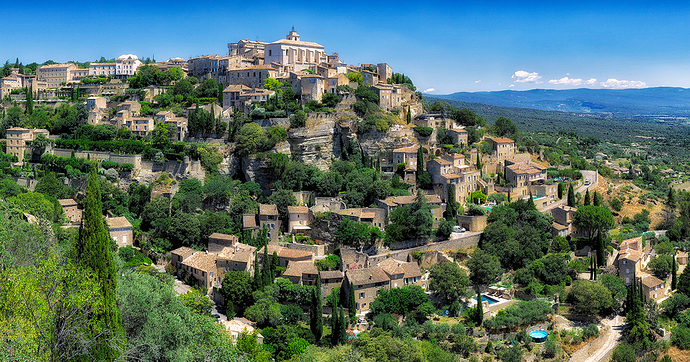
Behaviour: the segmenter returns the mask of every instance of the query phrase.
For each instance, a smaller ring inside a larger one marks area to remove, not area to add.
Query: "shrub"
[[[108,161],[109,160],[105,160],[101,162],[101,167],[107,170],[109,169],[116,168],[120,165],[116,162]]]
[[[433,128],[429,127],[416,126],[418,127],[413,127],[413,130],[423,137],[429,137],[433,132]]]
[[[134,165],[130,163],[124,163],[119,166],[120,171],[126,172],[130,172],[134,169]]]

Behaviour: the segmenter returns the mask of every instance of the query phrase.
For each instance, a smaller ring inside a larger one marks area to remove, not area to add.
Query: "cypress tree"
[[[117,359],[121,352],[117,349],[124,348],[126,342],[120,314],[116,304],[116,290],[117,286],[116,269],[111,247],[112,240],[105,226],[102,211],[101,192],[96,174],[93,170],[89,176],[88,184],[86,189],[82,223],[79,229],[76,247],[78,263],[84,268],[94,273],[100,285],[100,292],[103,297],[103,303],[93,314],[91,331],[97,340],[92,350],[94,360],[104,360],[108,361]]]
[[[263,287],[262,282],[261,274],[260,272],[258,258],[258,253],[255,253],[254,270],[254,286],[257,291]]]
[[[564,185],[561,181],[560,183],[559,181],[557,189],[558,197],[560,199],[564,198],[563,197],[563,194],[565,186]]]
[[[349,298],[348,303],[349,301],[349,313],[351,321],[356,319],[356,307],[355,292],[353,283],[351,281],[350,285],[350,289]]]
[[[599,195],[597,191],[595,191],[593,195],[593,197],[592,201],[594,206],[601,206],[600,203],[600,199]]]
[[[572,184],[571,184],[568,191],[567,198],[567,206],[574,207],[575,205],[575,195]]]
[[[590,205],[591,202],[590,197],[589,189],[587,189],[584,199],[584,206],[586,206]]]
[[[483,321],[483,307],[481,298],[481,294],[479,288],[477,288],[477,306],[475,312],[475,323],[480,327]]]
[[[310,328],[315,337],[317,343],[321,339],[323,332],[323,308],[321,296],[321,279],[319,274],[317,274],[316,283],[314,290],[310,312],[311,313]]]
[[[671,286],[671,290],[675,290],[677,285],[677,266],[675,256],[675,250],[674,252],[672,262],[672,273]]]
[[[346,344],[347,342],[347,337],[348,337],[346,329],[347,328],[347,324],[344,311],[342,308],[339,308],[339,328],[340,326],[339,335],[339,343],[342,344]]]
[[[408,104],[407,115],[407,123],[408,125],[411,121],[411,116],[410,107]]]
[[[418,149],[417,154],[417,177],[419,178],[424,172],[424,164],[423,151],[421,145]]]
[[[347,307],[348,303],[348,295],[349,295],[347,290],[345,287],[345,281],[342,282],[339,292],[339,299],[338,304],[343,307]]]
[[[479,154],[477,155],[476,168],[480,171],[480,175],[483,175],[482,164],[480,158],[481,158]]]
[[[457,205],[455,199],[455,191],[454,187],[451,187],[454,185],[449,185],[448,190],[448,195],[446,215],[446,220],[450,221],[454,221],[457,213]]]
[[[533,196],[530,190],[529,196],[528,203],[527,201],[528,207],[531,211],[532,210],[536,209],[536,206],[533,199]]]
[[[277,253],[275,250],[272,255],[271,261],[270,278],[269,284],[273,284],[275,278],[277,267],[279,266],[279,262],[278,258]]]
[[[26,105],[25,112],[27,115],[31,115],[33,111],[33,101],[32,86],[29,86],[26,93]]]
[[[332,304],[331,323],[331,344],[335,346],[339,344],[340,338],[340,332],[341,330],[340,326],[341,322],[341,317],[338,313],[337,305],[334,301]]]

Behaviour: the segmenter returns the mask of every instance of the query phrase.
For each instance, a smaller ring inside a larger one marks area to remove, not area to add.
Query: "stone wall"
[[[105,160],[120,163],[118,164],[128,163],[133,164],[135,168],[141,168],[142,156],[137,154],[136,155],[118,154],[99,151],[94,151],[74,150],[74,154],[76,158],[80,158],[101,161]],[[66,157],[71,157],[73,150],[67,149],[54,148],[49,152],[55,156]]]
[[[328,243],[321,245],[312,245],[293,243],[277,242],[276,244],[283,247],[287,247],[289,249],[299,250],[306,251],[313,253],[315,257],[319,257],[324,256],[328,254],[332,254],[334,251],[334,246],[332,243]]]
[[[471,234],[461,238],[423,245],[400,250],[393,250],[384,254],[373,255],[369,257],[369,264],[374,265],[379,263],[384,260],[392,257],[398,260],[408,260],[408,254],[412,251],[432,251],[455,250],[477,246],[482,233],[478,233],[476,234]]]
[[[13,177],[14,181],[20,186],[25,187],[30,191],[33,192],[38,182],[38,180],[26,178],[27,177]]]

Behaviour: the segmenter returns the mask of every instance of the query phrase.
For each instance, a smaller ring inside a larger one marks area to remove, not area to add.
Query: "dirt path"
[[[588,357],[584,362],[597,362],[606,361],[610,354],[616,346],[621,336],[621,333],[624,326],[624,318],[620,316],[617,316],[613,319],[608,319],[603,321],[602,323],[607,325],[611,328],[607,335],[603,345]]]

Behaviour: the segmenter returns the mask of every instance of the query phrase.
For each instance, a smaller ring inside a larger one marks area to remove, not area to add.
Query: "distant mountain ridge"
[[[655,87],[653,88],[615,90],[611,89],[589,89],[585,88],[562,90],[538,89],[523,91],[516,91],[512,90],[485,92],[459,92],[447,95],[432,95],[434,97],[467,102],[480,103],[505,107],[515,107],[528,108],[549,111],[557,111],[577,113],[608,114],[622,117],[641,116],[690,116],[690,89],[677,87]]]

